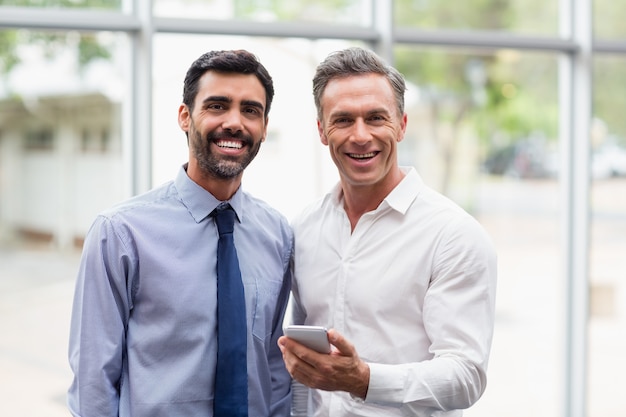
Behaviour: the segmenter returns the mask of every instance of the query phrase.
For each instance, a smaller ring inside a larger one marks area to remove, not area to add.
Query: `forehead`
[[[324,113],[339,111],[348,111],[352,108],[360,108],[364,106],[389,107],[390,112],[395,106],[395,98],[392,86],[385,76],[380,74],[364,74],[362,75],[353,75],[335,78],[329,81],[321,97],[321,102]]]
[[[265,106],[266,100],[266,93],[263,86],[257,77],[253,74],[229,73],[225,73],[213,71],[208,71],[201,76],[198,85],[198,92],[195,100],[196,104],[205,100],[211,97],[226,97],[233,101],[239,101],[243,100],[250,101],[257,101]]]

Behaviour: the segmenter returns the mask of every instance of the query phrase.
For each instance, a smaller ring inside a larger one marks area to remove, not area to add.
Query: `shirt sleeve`
[[[293,379],[291,387],[292,393],[291,416],[294,417],[305,417],[309,415],[308,410],[309,394],[310,388]],[[304,324],[306,315],[298,301],[297,293],[298,295],[297,280],[293,279],[293,262],[292,265],[292,281],[289,314],[287,321],[287,324]]]
[[[97,217],[86,238],[76,283],[71,321],[69,347],[69,362],[74,375],[72,384],[68,392],[68,406],[72,415],[83,417],[95,417],[118,416],[119,396],[125,348],[125,329],[130,309],[128,285],[134,272],[134,263],[124,243],[109,220],[104,217]]]
[[[281,290],[277,302],[277,313],[274,322],[274,326],[270,343],[270,356],[269,360],[272,380],[272,394],[270,408],[270,416],[275,417],[280,417],[289,416],[292,395],[291,390],[291,378],[284,363],[281,352],[278,346],[278,340],[283,334],[283,324],[290,293],[292,280],[292,271],[291,267],[292,259],[292,252],[293,244],[288,245],[289,252],[285,257],[287,260]]]
[[[436,258],[429,287],[424,301],[423,312],[425,328],[431,342],[429,349],[432,359],[421,362],[395,365],[370,363],[370,382],[365,402],[404,408],[412,415],[424,411],[463,409],[470,407],[480,398],[486,386],[486,372],[493,333],[497,266],[495,252],[488,237],[474,220],[465,219],[459,222],[451,222],[445,230],[444,237],[437,243]]]

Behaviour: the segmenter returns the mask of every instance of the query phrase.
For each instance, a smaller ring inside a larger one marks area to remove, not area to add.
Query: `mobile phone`
[[[287,337],[291,338],[304,345],[320,353],[330,353],[331,349],[327,334],[327,328],[320,326],[298,325],[290,325],[284,328],[284,333]]]

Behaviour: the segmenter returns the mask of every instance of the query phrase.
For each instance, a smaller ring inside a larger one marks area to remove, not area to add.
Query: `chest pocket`
[[[264,340],[270,337],[278,310],[279,297],[282,284],[283,283],[279,280],[256,276],[250,288],[256,294],[253,298],[253,305],[250,311],[252,316],[252,332],[255,337],[259,339]]]

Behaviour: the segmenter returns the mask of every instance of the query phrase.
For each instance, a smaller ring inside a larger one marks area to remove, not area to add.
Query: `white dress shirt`
[[[296,245],[293,293],[293,323],[325,326],[336,329],[354,344],[359,356],[370,365],[370,380],[366,401],[356,401],[348,393],[310,390],[309,415],[334,417],[348,416],[458,416],[479,399],[485,389],[488,358],[493,334],[496,282],[496,257],[491,241],[477,221],[450,200],[426,186],[414,168],[402,168],[406,176],[375,210],[363,215],[352,232],[349,220],[343,208],[343,196],[339,185],[323,199],[308,208],[293,222]]]

